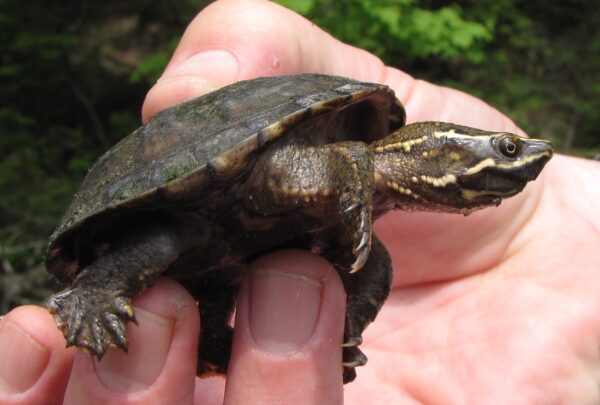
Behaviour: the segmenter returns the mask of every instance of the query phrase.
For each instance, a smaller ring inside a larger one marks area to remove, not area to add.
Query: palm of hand
[[[594,257],[600,237],[600,212],[594,202],[600,201],[600,188],[589,184],[600,177],[600,165],[557,156],[547,166],[538,180],[528,186],[523,194],[504,202],[500,208],[485,210],[465,218],[457,215],[390,213],[376,224],[376,231],[392,255],[395,270],[393,290],[377,319],[364,333],[365,343],[360,347],[370,359],[367,365],[357,370],[358,379],[344,388],[345,403],[484,403],[593,403],[597,398],[600,328],[600,302],[596,292],[600,290],[600,278],[591,270],[599,267]],[[489,129],[519,132],[514,123],[487,105],[462,93],[429,85],[384,65],[371,55],[339,43],[303,24],[294,14],[265,3],[253,3],[250,13],[276,33],[284,19],[293,27],[304,27],[301,31],[284,30],[282,36],[246,32],[242,41],[235,32],[226,32],[239,59],[260,61],[245,69],[236,79],[273,74],[272,58],[258,59],[254,56],[267,49],[282,62],[277,74],[291,74],[307,71],[317,71],[373,81],[382,81],[392,87],[404,102],[410,121],[440,120]],[[180,82],[152,90],[144,109],[146,117],[168,102],[173,90],[188,91],[189,85],[183,76]],[[204,16],[195,33],[200,39],[209,36],[211,23],[210,14],[227,5],[222,1]],[[207,76],[223,86],[223,75],[214,76],[208,71]],[[173,60],[184,60],[190,54],[180,50]],[[224,13],[233,23],[239,13]],[[287,51],[301,49],[299,54]]]
[[[357,382],[346,388],[348,403],[359,403],[368,398],[376,403],[390,403],[409,398],[428,404],[473,402],[482,403],[482,394],[498,403],[514,403],[516,397],[524,403],[562,403],[566,400],[585,403],[591,400],[594,390],[593,377],[586,372],[598,356],[597,343],[600,332],[600,302],[592,292],[598,290],[600,279],[588,271],[592,266],[594,219],[580,216],[593,203],[555,194],[565,191],[566,181],[579,179],[565,164],[569,158],[557,157],[546,170],[553,172],[533,187],[528,199],[518,197],[503,204],[497,216],[484,212],[465,218],[423,215],[394,214],[378,226],[378,231],[392,253],[395,269],[395,287],[377,320],[365,334],[364,352],[369,356],[368,366],[361,370]],[[436,231],[444,227],[455,230],[443,233]],[[599,169],[590,163],[589,170]]]

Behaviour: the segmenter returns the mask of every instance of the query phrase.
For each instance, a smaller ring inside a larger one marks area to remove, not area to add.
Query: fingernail
[[[169,80],[185,78],[189,78],[197,80],[200,78],[210,83],[214,83],[216,87],[231,83],[236,80],[239,70],[239,61],[233,54],[227,51],[219,50],[211,50],[199,53],[188,58],[180,64],[169,67],[158,81],[159,83]]]
[[[320,311],[321,301],[322,285],[320,281],[306,276],[272,269],[261,269],[254,272],[250,284],[250,329],[253,337],[258,346],[265,351],[276,354],[288,354],[299,351],[310,339],[316,327]]]
[[[160,374],[166,359],[169,350],[174,323],[172,319],[165,318],[136,307],[135,312],[139,327],[130,322],[127,328],[129,339],[129,348],[128,353],[113,348],[109,349],[101,361],[95,361],[96,372],[100,381],[109,389],[119,392],[134,392],[146,389],[151,386]]]
[[[48,350],[17,325],[11,322],[4,321],[0,328],[0,390],[13,394],[25,392],[35,384],[42,374],[48,364],[50,353]]]

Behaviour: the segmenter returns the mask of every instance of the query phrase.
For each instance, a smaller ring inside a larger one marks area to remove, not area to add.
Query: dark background
[[[45,272],[42,263],[49,236],[89,166],[104,151],[140,124],[140,108],[146,92],[159,76],[187,24],[208,1],[171,0],[97,1],[0,0],[0,241],[0,314],[19,304],[39,301],[57,287]],[[291,7],[342,40],[367,49],[381,57],[389,65],[396,66],[417,77],[465,90],[500,108],[530,134],[552,140],[562,152],[590,158],[600,152],[600,9],[596,1],[486,0],[452,2],[405,0],[280,0],[281,4]]]

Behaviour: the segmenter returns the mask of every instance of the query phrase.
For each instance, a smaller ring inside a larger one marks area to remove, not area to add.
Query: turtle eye
[[[512,158],[520,154],[521,150],[521,142],[520,138],[514,135],[506,135],[501,139],[499,143],[499,147],[500,151],[504,156]]]

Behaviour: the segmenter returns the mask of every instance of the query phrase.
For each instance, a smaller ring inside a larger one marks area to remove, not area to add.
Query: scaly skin
[[[55,321],[67,340],[67,346],[77,346],[101,359],[108,347],[116,347],[128,351],[128,341],[125,329],[127,321],[136,322],[131,300],[145,290],[161,272],[178,257],[183,245],[178,229],[169,225],[167,221],[154,223],[138,224],[137,228],[116,238],[113,244],[90,265],[82,270],[70,287],[48,298],[44,304],[54,316]]]

